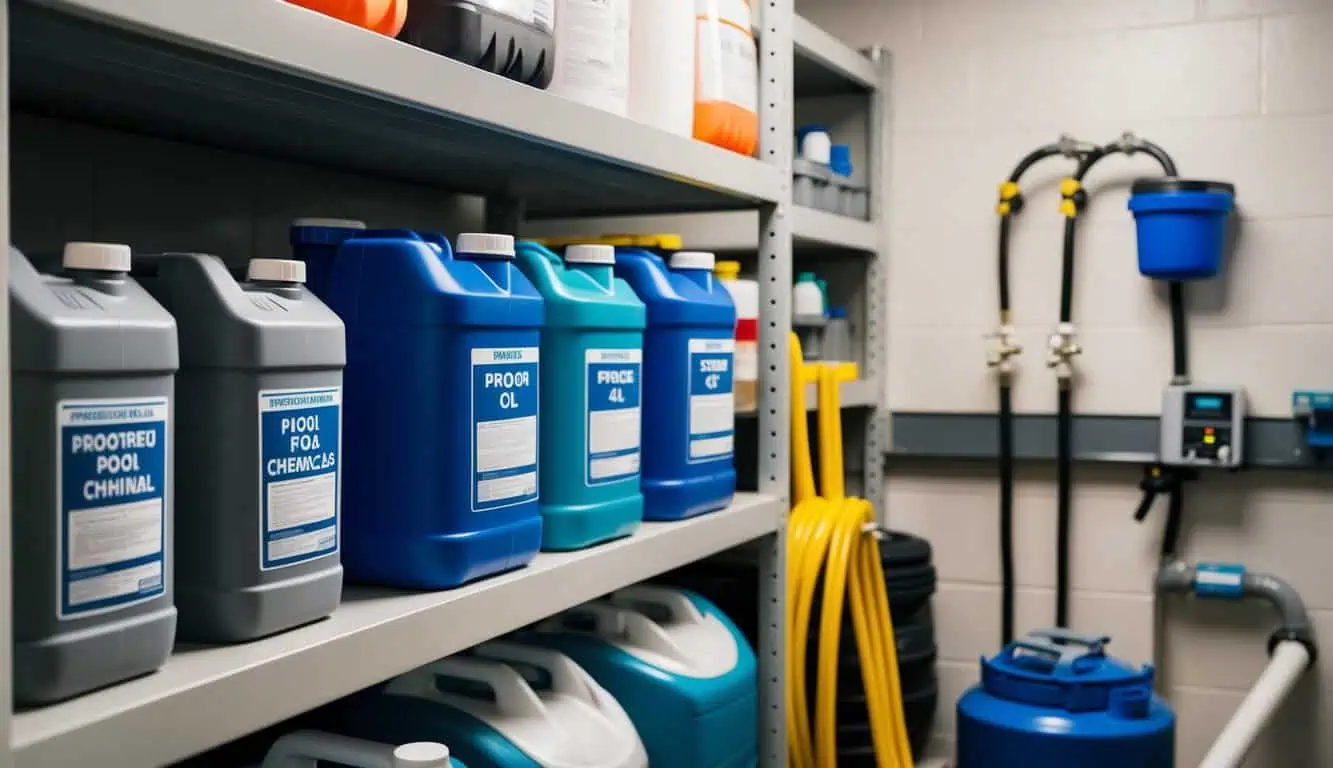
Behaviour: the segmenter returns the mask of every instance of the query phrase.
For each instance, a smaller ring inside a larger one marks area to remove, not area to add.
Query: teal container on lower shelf
[[[546,317],[541,340],[540,401],[540,508],[543,519],[543,550],[574,550],[632,534],[643,520],[644,501],[640,486],[641,381],[646,310],[626,281],[614,277],[615,250],[608,246],[571,246],[562,258],[539,244],[525,242],[518,245],[518,266],[546,300]]]

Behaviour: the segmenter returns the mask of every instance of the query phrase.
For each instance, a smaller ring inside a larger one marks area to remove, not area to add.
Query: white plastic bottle
[[[693,131],[696,60],[695,55],[695,10],[693,0],[628,0],[631,4],[629,117],[679,136],[690,137]]]
[[[556,63],[550,90],[567,98],[622,116],[629,114],[631,0],[558,0],[555,19]]]
[[[735,334],[734,373],[735,408],[737,412],[749,412],[757,409],[758,350],[759,286],[757,280],[739,278],[740,264],[734,261],[717,261],[714,271],[719,281],[728,291],[736,307],[737,322]]]

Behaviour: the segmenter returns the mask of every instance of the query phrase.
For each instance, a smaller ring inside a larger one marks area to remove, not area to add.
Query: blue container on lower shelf
[[[982,659],[981,683],[964,694],[957,703],[957,768],[1170,768],[1174,765],[1175,716],[1165,702],[1153,693],[1154,668],[1140,667],[1104,654],[1110,638],[1083,636],[1063,630],[1044,630],[1013,642],[992,659]]]
[[[346,324],[348,361],[344,383],[343,560],[348,580],[414,588],[447,588],[526,564],[539,550],[542,526],[538,505],[538,395],[540,330],[544,311],[542,298],[513,263],[513,238],[501,235],[460,235],[457,255],[443,237],[402,230],[368,230],[342,243],[336,258],[329,303]]]
[[[1133,184],[1128,206],[1136,221],[1139,270],[1144,276],[1161,280],[1182,281],[1212,278],[1218,273],[1227,244],[1227,220],[1234,207],[1234,186],[1225,182],[1189,180],[1168,177],[1155,179],[1142,179]]]
[[[673,521],[724,508],[731,502],[737,484],[734,466],[734,349],[735,307],[727,290],[713,275],[714,256],[710,253],[680,251],[672,254],[669,264],[656,254],[639,248],[617,249],[616,275],[625,279],[647,307],[647,328],[644,335],[643,434],[642,488],[645,502],[644,520]]]
[[[609,600],[586,604],[540,624],[536,631],[523,634],[517,641],[554,649],[574,660],[618,701],[629,716],[642,739],[651,765],[703,768],[749,768],[756,764],[758,719],[756,656],[739,630],[716,606],[695,592],[640,584],[614,593]]]

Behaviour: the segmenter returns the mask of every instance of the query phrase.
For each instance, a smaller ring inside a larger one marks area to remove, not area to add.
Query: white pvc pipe
[[[1239,768],[1257,739],[1267,726],[1309,666],[1310,656],[1305,646],[1299,642],[1283,641],[1275,648],[1269,664],[1200,764],[1200,768]]]
[[[318,731],[298,731],[281,736],[271,747],[260,768],[315,768],[319,760],[331,761],[360,768],[446,768],[450,765],[449,750],[441,744],[420,742],[398,746],[376,743]]]

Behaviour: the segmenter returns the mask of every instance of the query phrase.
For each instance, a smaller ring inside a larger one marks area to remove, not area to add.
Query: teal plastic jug
[[[574,550],[633,533],[642,520],[644,500],[640,488],[641,384],[645,307],[625,281],[614,277],[615,250],[608,246],[572,246],[562,258],[539,244],[525,242],[518,245],[518,266],[546,300],[546,317],[541,340],[539,452],[543,469],[539,480],[544,550]]]

